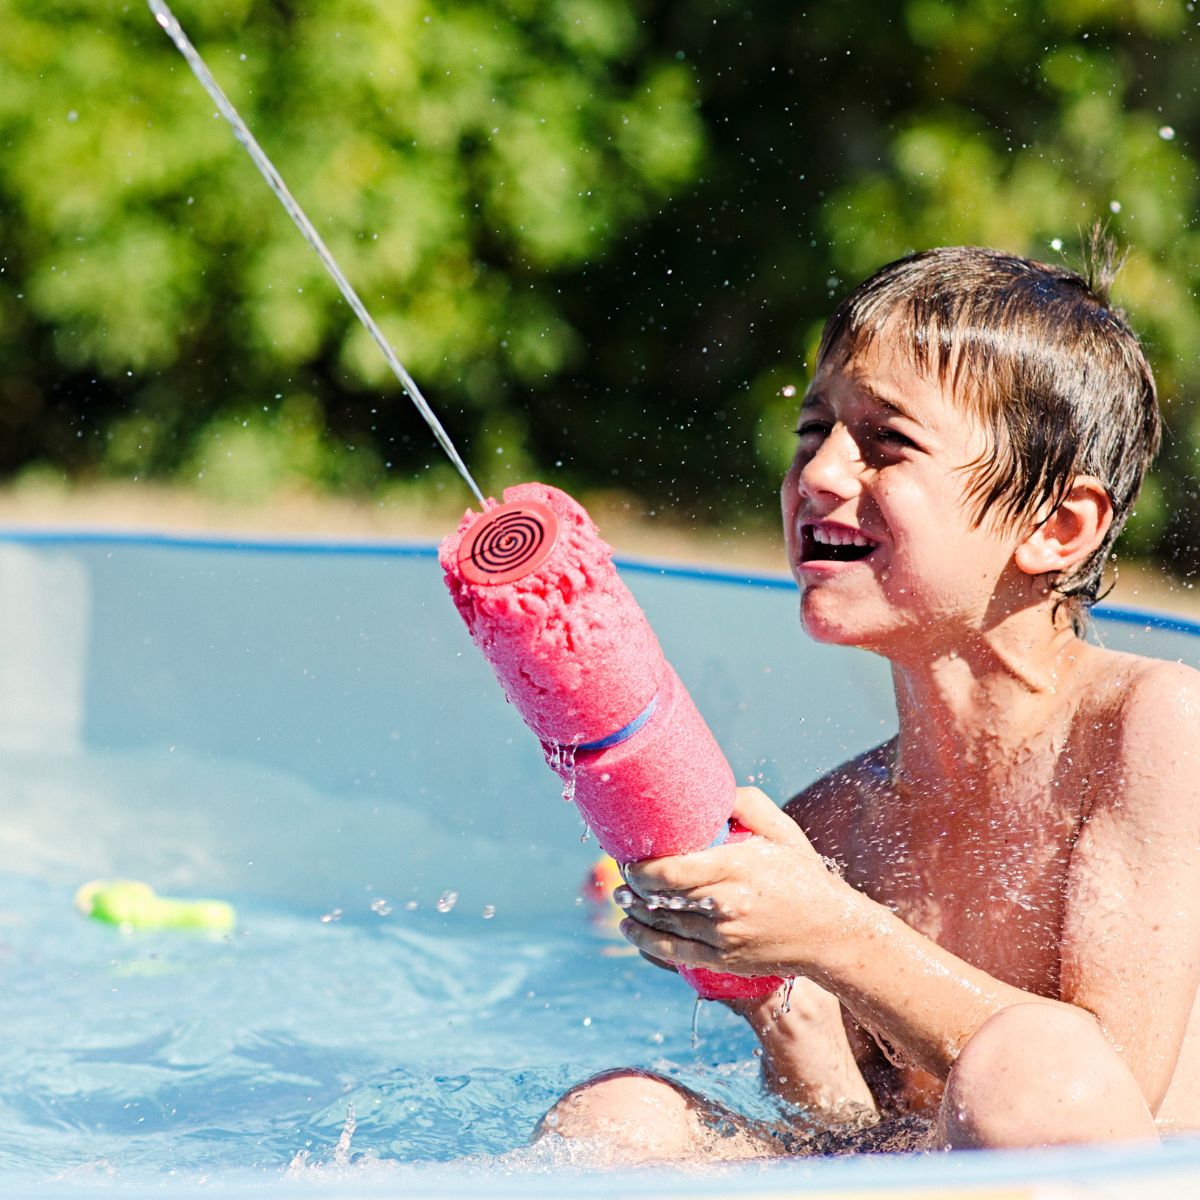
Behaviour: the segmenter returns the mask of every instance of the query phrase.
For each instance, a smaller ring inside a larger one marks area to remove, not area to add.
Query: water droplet
[[[575,743],[565,744],[542,742],[544,758],[547,764],[561,779],[563,784],[562,799],[568,804],[574,801],[576,787],[575,758],[577,747]]]
[[[1063,239],[1059,237],[1056,237],[1051,240],[1049,244],[1052,249],[1057,252],[1061,252],[1064,244]]]
[[[489,920],[495,917],[496,910],[495,906],[491,904],[487,904],[483,908],[481,915],[484,920]]]
[[[1121,201],[1114,200],[1109,203],[1110,211],[1115,214],[1120,212],[1122,208]]]
[[[371,901],[370,907],[371,911],[382,917],[389,915],[393,910],[389,902],[380,896]]]
[[[783,992],[780,1007],[777,1015],[782,1016],[790,1013],[790,1008],[792,993],[795,983],[795,977],[789,977],[784,982],[782,990]]]
[[[1158,131],[1158,135],[1162,140],[1169,141],[1175,139],[1175,129],[1169,125],[1162,125]]]
[[[789,384],[782,387],[781,391],[781,395],[786,398],[793,398],[797,393],[796,385]]]
[[[453,910],[458,900],[458,893],[452,890],[448,890],[443,892],[436,902],[437,911],[441,913],[448,913]]]
[[[339,921],[343,915],[343,911],[339,908],[334,908],[320,917],[321,922],[326,924]]]

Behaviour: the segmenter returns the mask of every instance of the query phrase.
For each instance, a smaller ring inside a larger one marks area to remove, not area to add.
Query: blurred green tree
[[[187,0],[179,15],[489,487],[538,473],[572,487],[616,485],[641,492],[649,509],[767,520],[794,418],[782,385],[803,386],[819,324],[839,295],[875,266],[919,246],[975,241],[1049,259],[1070,253],[1098,217],[1132,250],[1116,294],[1148,341],[1172,434],[1126,538],[1128,547],[1200,567],[1200,404],[1199,56],[1196,6],[1173,0],[839,0],[807,5],[733,5],[724,0],[336,0],[206,6]],[[0,1],[0,352],[0,471],[48,458],[70,469],[183,474],[227,490],[271,487],[292,477],[370,489],[388,477],[443,476],[437,450],[361,331],[172,48],[139,4],[118,13],[94,0]]]
[[[660,38],[693,68],[711,144],[701,183],[673,197],[650,226],[628,237],[572,291],[572,320],[627,278],[639,280],[626,307],[606,306],[595,353],[562,415],[578,445],[599,421],[615,432],[614,463],[645,492],[669,489],[684,507],[723,512],[773,508],[771,492],[791,454],[796,402],[781,393],[787,383],[803,389],[821,323],[838,298],[874,268],[916,248],[957,243],[986,244],[1044,259],[1077,261],[1083,232],[1100,219],[1131,252],[1115,293],[1144,338],[1158,375],[1170,431],[1161,461],[1122,544],[1141,553],[1157,552],[1192,571],[1200,565],[1200,358],[1199,352],[1200,27],[1194,5],[1143,0],[911,0],[896,4],[843,2],[742,8],[711,0],[659,5]]]
[[[71,469],[92,465],[135,475],[181,472],[236,495],[294,477],[367,486],[435,460],[425,431],[385,364],[146,8],[80,0],[0,0],[0,251],[4,370],[0,471],[46,457]],[[448,425],[481,454],[502,450],[518,465],[527,461],[525,391],[544,387],[581,359],[586,343],[565,315],[554,279],[603,254],[615,236],[655,211],[665,193],[695,173],[704,145],[691,79],[679,63],[657,52],[629,0],[328,0],[319,4],[230,2],[219,7],[181,0],[177,13],[410,369],[436,395]]]

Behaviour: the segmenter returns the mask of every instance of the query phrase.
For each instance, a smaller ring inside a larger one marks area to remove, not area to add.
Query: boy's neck
[[[895,767],[896,780],[928,796],[943,795],[949,798],[966,790],[990,791],[987,784],[1010,771],[1016,755],[1037,746],[1061,748],[1079,701],[1084,668],[1096,651],[1065,626],[1046,619],[1045,613],[1026,613],[948,649],[936,651],[919,663],[892,664],[899,721]]]

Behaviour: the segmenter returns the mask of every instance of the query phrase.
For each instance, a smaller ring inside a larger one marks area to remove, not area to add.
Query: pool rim
[[[429,559],[436,561],[438,543],[424,539],[355,538],[294,535],[267,536],[256,534],[179,532],[61,527],[0,526],[0,543],[36,546],[118,546],[138,549],[201,550],[214,552]],[[621,572],[772,590],[795,590],[797,585],[790,575],[780,572],[692,564],[616,554],[613,561]],[[1200,620],[1127,605],[1099,603],[1093,611],[1099,620],[1200,637]]]

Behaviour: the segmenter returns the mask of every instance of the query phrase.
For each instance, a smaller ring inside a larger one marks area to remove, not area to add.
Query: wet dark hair
[[[940,383],[990,432],[990,450],[969,466],[976,525],[991,511],[1008,527],[1052,513],[1065,498],[1076,475],[1094,475],[1107,490],[1113,505],[1113,522],[1102,543],[1087,560],[1054,581],[1059,607],[1066,605],[1077,635],[1085,633],[1088,611],[1098,598],[1104,562],[1130,511],[1162,435],[1154,377],[1137,338],[1120,311],[1109,304],[1109,289],[1122,261],[1110,239],[1097,227],[1084,242],[1084,274],[983,247],[948,247],[916,253],[884,266],[843,300],[824,326],[817,366],[832,352],[852,353],[885,330],[909,349],[914,367]]]

